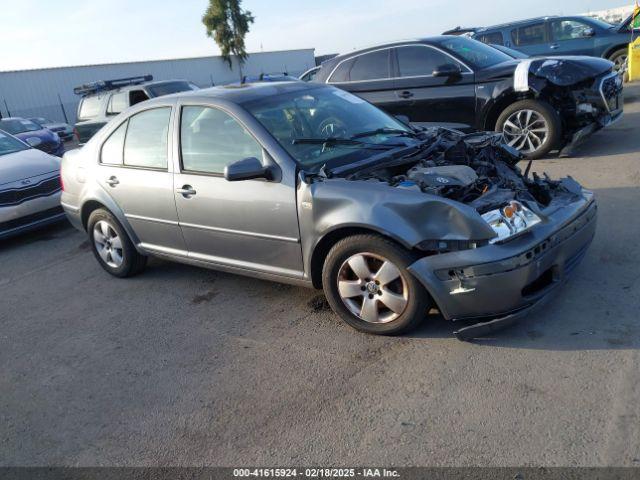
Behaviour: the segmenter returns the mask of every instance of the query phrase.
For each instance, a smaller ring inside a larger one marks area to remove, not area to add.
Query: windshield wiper
[[[306,137],[304,138],[296,138],[291,141],[293,145],[307,144],[312,145],[322,145],[323,150],[328,147],[336,145],[353,146],[370,149],[380,149],[385,150],[405,145],[397,144],[378,144],[365,142],[352,138],[329,137],[325,138],[319,137],[318,138],[312,137]]]
[[[362,132],[354,135],[349,139],[353,140],[376,135],[389,134],[403,136],[412,138],[416,138],[418,137],[417,133],[400,129],[388,128],[381,128],[373,130]]]

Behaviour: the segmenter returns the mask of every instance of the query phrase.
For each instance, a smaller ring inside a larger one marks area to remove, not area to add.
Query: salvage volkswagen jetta
[[[121,278],[141,272],[150,254],[190,264],[323,289],[330,305],[349,325],[368,333],[389,334],[404,332],[417,325],[431,308],[437,308],[446,319],[465,322],[456,333],[460,339],[475,337],[522,316],[549,296],[582,258],[594,234],[597,208],[592,194],[569,177],[557,181],[519,170],[520,153],[503,144],[498,134],[466,134],[446,129],[415,130],[348,92],[324,85],[286,82],[214,88],[153,99],[119,114],[81,149],[66,153],[62,165],[62,204],[72,224],[88,233],[95,257],[106,271]]]

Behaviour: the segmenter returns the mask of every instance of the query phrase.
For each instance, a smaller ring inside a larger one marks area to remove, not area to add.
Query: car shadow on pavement
[[[42,227],[36,230],[24,232],[5,239],[0,239],[0,252],[7,251],[25,246],[30,244],[58,239],[75,231],[67,220],[62,220],[53,224]]]

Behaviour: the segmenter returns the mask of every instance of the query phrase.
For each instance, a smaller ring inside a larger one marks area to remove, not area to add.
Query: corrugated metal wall
[[[239,74],[235,66],[232,72],[219,56],[195,58],[83,66],[4,72],[0,72],[0,113],[4,116],[18,116],[25,117],[42,116],[59,121],[65,121],[58,95],[64,107],[69,123],[74,124],[79,97],[73,94],[73,87],[92,81],[151,74],[155,80],[176,79],[187,79],[202,87],[206,87],[239,81]],[[298,75],[315,65],[314,53],[312,49],[252,53],[248,58],[243,68],[244,75],[258,75],[262,73],[279,73],[286,72],[292,75]]]

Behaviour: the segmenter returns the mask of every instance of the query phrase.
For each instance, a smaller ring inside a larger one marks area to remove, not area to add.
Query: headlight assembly
[[[492,228],[498,236],[494,238],[488,243],[494,243],[502,241],[522,233],[541,222],[541,219],[529,209],[517,201],[513,201],[502,208],[490,211],[481,216]]]

